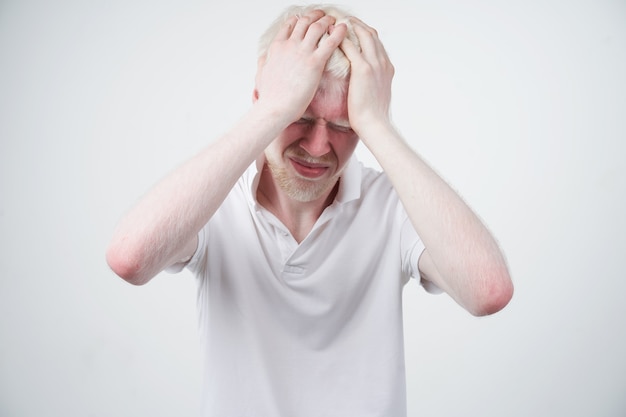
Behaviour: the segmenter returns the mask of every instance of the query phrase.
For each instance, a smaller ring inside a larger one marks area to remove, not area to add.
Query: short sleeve
[[[196,251],[190,260],[186,264],[186,268],[195,273],[199,271],[205,263],[206,258],[207,254],[207,236],[208,223],[198,234],[198,243]]]
[[[425,250],[425,246],[409,220],[407,216],[403,224],[401,235],[401,245],[403,268],[413,278],[419,280],[421,285],[428,293],[435,294],[441,294],[443,291],[436,285],[429,281],[422,279],[419,270],[419,261],[420,257]]]
[[[411,277],[419,280],[420,276],[418,265],[419,258],[425,247],[417,233],[407,217],[403,220],[401,234],[401,249],[403,270]]]
[[[199,263],[202,253],[205,253],[204,246],[205,248],[205,231],[203,227],[198,234],[198,244],[196,249],[193,255],[188,261],[184,262],[179,262],[172,265],[166,268],[165,272],[172,274],[179,273],[186,267],[193,270],[195,266]]]

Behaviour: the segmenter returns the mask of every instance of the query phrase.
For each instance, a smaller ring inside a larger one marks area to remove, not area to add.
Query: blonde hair
[[[258,57],[263,57],[267,56],[270,45],[278,32],[288,19],[294,16],[302,16],[313,10],[320,10],[336,19],[336,24],[344,23],[348,26],[347,38],[353,42],[358,48],[359,44],[358,39],[354,32],[350,23],[347,18],[350,14],[345,10],[333,5],[323,4],[313,4],[304,6],[290,6],[275,20],[259,39]],[[350,73],[350,62],[341,50],[338,47],[332,54],[327,63],[324,71],[338,80],[346,80]],[[321,39],[322,40],[330,35],[324,34]]]

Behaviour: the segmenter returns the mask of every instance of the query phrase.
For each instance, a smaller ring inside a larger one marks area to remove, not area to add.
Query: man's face
[[[265,150],[266,162],[279,188],[291,198],[303,202],[312,201],[324,196],[336,183],[342,171],[358,143],[358,137],[350,127],[348,117],[346,89],[343,93],[340,88],[318,91],[301,119],[287,127]]]

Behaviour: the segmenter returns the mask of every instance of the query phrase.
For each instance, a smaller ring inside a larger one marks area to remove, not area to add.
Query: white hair
[[[290,17],[297,16],[302,16],[313,10],[320,10],[336,19],[336,24],[345,23],[348,28],[347,38],[353,42],[358,48],[359,44],[358,39],[354,32],[350,23],[347,19],[350,14],[345,10],[333,5],[323,4],[313,4],[304,6],[290,6],[273,22],[260,38],[258,52],[258,57],[266,57],[271,43],[281,28]],[[332,54],[327,63],[324,71],[337,80],[343,80],[347,79],[350,73],[350,61],[338,47]],[[330,35],[324,34],[321,39],[322,40]]]

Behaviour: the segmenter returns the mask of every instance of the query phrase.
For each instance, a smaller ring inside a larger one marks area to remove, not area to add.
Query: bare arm
[[[326,61],[345,36],[345,25],[338,25],[331,35],[318,44],[322,35],[327,32],[334,19],[317,10],[297,20],[293,18],[287,22],[270,47],[269,59],[260,62],[253,106],[230,131],[212,143],[161,181],[123,217],[115,231],[106,254],[107,261],[114,272],[129,282],[138,285],[144,284],[165,268],[175,263],[187,260],[195,251],[197,244],[197,234],[220,206],[235,183],[245,170],[279,134],[286,127],[301,116],[313,97],[319,83]]]
[[[197,233],[215,212],[239,177],[247,167],[262,151],[278,132],[273,119],[265,115],[263,108],[255,106],[230,132],[217,140],[173,172],[153,188],[119,223],[107,252],[107,260],[112,269],[121,277],[134,284],[144,284],[168,266],[190,257],[196,249]]]
[[[453,190],[406,143],[393,126],[389,117],[389,107],[391,92],[391,82],[394,70],[375,31],[357,19],[353,19],[353,24],[363,50],[359,52],[347,38],[341,47],[351,61],[352,73],[349,89],[349,117],[353,128],[383,168],[399,195],[415,228],[425,244],[426,249],[420,258],[419,267],[423,279],[431,281],[449,294],[462,306],[474,315],[484,315],[493,313],[503,308],[511,298],[513,289],[504,257],[494,239],[479,219]]]

